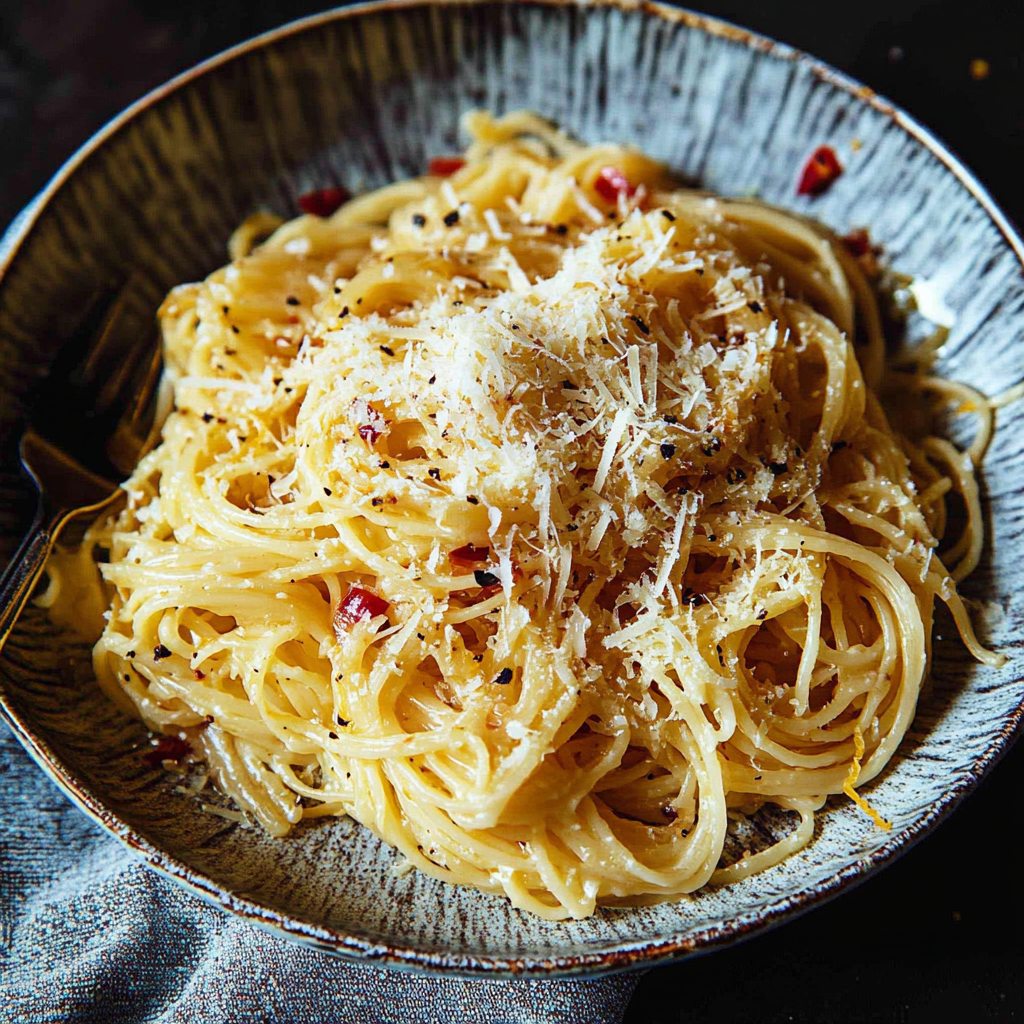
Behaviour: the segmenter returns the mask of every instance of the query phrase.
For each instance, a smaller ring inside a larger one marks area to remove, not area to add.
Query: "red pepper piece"
[[[177,736],[170,735],[162,737],[154,748],[142,756],[142,762],[148,767],[153,768],[160,767],[164,761],[168,760],[178,762],[191,753],[191,748],[188,742]]]
[[[337,209],[351,198],[351,194],[347,189],[340,187],[331,187],[307,193],[299,197],[298,204],[301,210],[305,213],[322,217],[327,217],[334,213]]]
[[[389,607],[389,603],[375,593],[362,588],[352,586],[340,603],[334,617],[334,626],[336,634],[344,631],[359,622],[371,619],[386,613]]]
[[[832,147],[826,145],[818,147],[804,166],[797,189],[798,195],[818,195],[825,191],[844,171]]]
[[[470,543],[450,552],[449,559],[453,564],[468,565],[487,561],[489,554],[489,547],[485,546],[481,548],[476,547]]]
[[[600,196],[610,202],[616,202],[619,195],[623,193],[628,197],[633,196],[636,190],[620,169],[612,166],[606,166],[601,168],[593,186]]]
[[[868,231],[863,228],[857,228],[841,238],[846,248],[853,256],[858,257],[866,255],[872,248]]]
[[[359,435],[371,446],[376,442],[383,432],[374,423],[368,423],[358,428]]]
[[[428,172],[431,176],[447,177],[455,173],[466,165],[466,161],[460,157],[439,156],[429,159]]]

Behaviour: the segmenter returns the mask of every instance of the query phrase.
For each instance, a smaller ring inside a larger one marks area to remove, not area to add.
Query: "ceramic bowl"
[[[785,46],[695,14],[646,2],[403,2],[346,8],[284,27],[203,64],[137,103],[81,149],[11,229],[0,251],[0,430],[5,438],[3,538],[10,549],[28,493],[12,458],[23,398],[74,326],[74,314],[100,281],[134,270],[133,309],[146,323],[170,286],[202,277],[225,261],[228,234],[247,213],[262,205],[292,216],[297,195],[341,183],[356,192],[423,171],[429,156],[458,148],[458,116],[469,108],[533,108],[587,141],[612,140],[635,144],[703,187],[727,194],[751,195],[813,216],[842,233],[866,225],[897,271],[928,281],[952,327],[938,370],[992,394],[1024,378],[1024,247],[976,181],[922,128],[861,85]],[[870,790],[871,803],[894,824],[883,833],[845,800],[820,815],[813,844],[783,864],[730,888],[710,889],[676,903],[598,913],[586,921],[551,924],[518,912],[502,900],[393,869],[397,855],[350,819],[312,821],[282,841],[201,812],[194,800],[173,794],[174,778],[142,767],[138,753],[146,732],[103,699],[90,675],[87,649],[57,631],[38,610],[26,613],[0,659],[2,712],[30,753],[71,799],[157,869],[214,903],[284,935],[353,958],[448,972],[540,975],[613,970],[715,948],[820,903],[890,861],[949,812],[1009,744],[1021,719],[1024,595],[1015,584],[1022,557],[1024,434],[1020,405],[1003,409],[982,475],[989,537],[982,565],[965,586],[984,639],[1010,656],[999,672],[972,664],[945,618],[939,622],[931,688],[896,759]],[[798,171],[816,146],[832,145],[845,173],[818,198],[797,196]],[[912,319],[911,335],[928,327]]]

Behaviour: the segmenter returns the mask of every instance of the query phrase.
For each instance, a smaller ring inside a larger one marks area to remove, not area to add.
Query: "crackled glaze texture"
[[[2,536],[10,551],[29,498],[11,455],[23,397],[51,360],[96,280],[134,269],[133,307],[142,331],[167,288],[203,276],[226,260],[225,240],[242,216],[261,204],[291,216],[301,192],[340,182],[356,192],[422,171],[428,157],[458,147],[457,117],[468,108],[534,108],[588,141],[632,142],[701,185],[721,193],[752,195],[814,216],[841,232],[867,225],[898,271],[934,281],[956,318],[939,370],[993,393],[1024,378],[1024,288],[1020,245],[979,188],[923,132],[863,89],[782,46],[676,10],[656,7],[529,2],[372,6],[343,10],[293,26],[218,58],[143,101],[79,154],[8,236],[0,265],[0,429],[4,436]],[[976,600],[983,638],[1010,656],[999,672],[973,665],[942,618],[935,647],[934,683],[898,756],[871,791],[871,801],[895,826],[882,834],[846,801],[821,814],[814,844],[784,864],[727,890],[710,890],[679,903],[600,913],[583,922],[551,925],[515,911],[506,902],[411,874],[396,877],[394,853],[349,819],[312,822],[282,841],[199,812],[197,804],[170,792],[175,780],[141,767],[136,748],[146,733],[102,699],[91,678],[87,649],[57,632],[37,610],[26,614],[0,659],[3,708],[19,736],[69,795],[160,869],[212,900],[255,921],[344,955],[449,971],[545,974],[612,969],[714,947],[822,900],[893,857],[952,807],[1010,741],[1020,717],[1024,599],[1016,585],[1023,551],[1024,409],[1004,408],[984,469],[984,492],[991,536],[982,565],[963,589]],[[837,149],[846,172],[820,199],[795,196],[797,171],[811,150],[825,141]]]

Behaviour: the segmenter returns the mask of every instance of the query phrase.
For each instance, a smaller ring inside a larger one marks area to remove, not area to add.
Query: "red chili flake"
[[[478,562],[486,562],[489,556],[489,546],[479,547],[479,548],[471,544],[467,544],[450,552],[449,558],[452,563],[461,563],[467,565],[471,565]]]
[[[797,190],[798,195],[819,195],[827,189],[833,181],[843,173],[843,168],[831,146],[820,146],[814,152],[803,168]]]
[[[373,423],[359,427],[358,432],[361,438],[363,438],[371,447],[378,439],[382,435],[382,431],[378,429]]]
[[[142,761],[147,767],[154,768],[158,767],[165,761],[171,761],[178,762],[191,753],[191,748],[188,742],[177,736],[170,735],[162,737],[154,748],[142,756]]]
[[[606,166],[601,168],[593,186],[600,196],[610,202],[615,202],[620,194],[624,192],[627,197],[633,196],[636,190],[620,169],[613,166]]]
[[[298,205],[304,213],[322,217],[327,217],[334,213],[337,209],[351,198],[351,193],[343,187],[331,187],[303,194],[298,199]]]
[[[672,806],[663,806],[661,809],[661,813],[668,822],[674,822],[678,816],[677,812]]]
[[[336,633],[344,631],[359,622],[371,619],[386,613],[389,607],[389,603],[375,593],[362,588],[352,586],[339,605],[334,617],[334,625]]]
[[[854,230],[842,237],[841,240],[848,251],[855,257],[860,257],[865,255],[870,252],[872,248],[868,231],[862,227]]]
[[[466,161],[460,157],[442,156],[430,158],[428,166],[428,173],[433,176],[447,177],[455,173],[466,165]]]

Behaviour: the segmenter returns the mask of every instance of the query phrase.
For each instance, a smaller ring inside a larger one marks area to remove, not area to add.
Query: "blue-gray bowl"
[[[866,225],[897,271],[932,282],[954,321],[938,370],[993,394],[1024,378],[1024,245],[973,177],[925,130],[864,87],[786,46],[692,13],[647,2],[401,2],[345,8],[284,27],[211,60],[136,103],[81,149],[11,229],[0,247],[0,450],[11,452],[24,398],[74,326],[71,314],[101,281],[133,271],[135,309],[147,320],[171,285],[199,278],[226,261],[226,237],[257,205],[294,215],[298,194],[338,182],[356,191],[422,172],[428,156],[456,149],[458,116],[468,108],[534,108],[584,139],[632,142],[702,186],[722,193],[748,195],[810,214],[842,233]],[[1024,601],[1016,582],[1022,558],[1024,432],[1020,408],[1004,408],[982,473],[990,537],[982,565],[965,585],[984,639],[1010,656],[1003,670],[978,668],[946,629],[935,644],[934,682],[896,759],[870,790],[871,801],[895,826],[884,834],[846,801],[822,813],[812,845],[785,863],[734,886],[655,906],[600,912],[586,921],[550,924],[516,911],[504,901],[412,874],[397,876],[393,852],[349,819],[312,822],[280,841],[204,814],[194,801],[171,793],[175,780],[141,767],[137,749],[146,732],[107,703],[91,679],[87,649],[58,632],[37,609],[26,613],[0,659],[0,710],[35,759],[74,802],[158,869],[209,900],[264,927],[348,957],[446,972],[537,975],[613,970],[712,949],[820,903],[890,861],[949,812],[1010,744],[1021,719]],[[823,196],[797,197],[797,173],[810,152],[823,142],[834,146],[846,171]],[[28,490],[8,456],[0,483],[7,495]],[[0,515],[0,534],[9,547],[16,526],[9,501]]]

